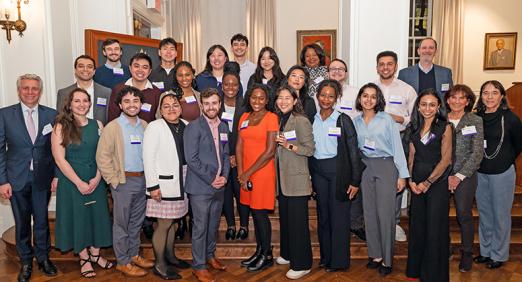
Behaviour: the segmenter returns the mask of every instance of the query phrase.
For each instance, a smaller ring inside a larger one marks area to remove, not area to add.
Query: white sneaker
[[[396,225],[396,229],[395,240],[400,242],[404,242],[408,240],[407,239],[405,232],[400,225]]]
[[[276,263],[280,265],[286,265],[290,263],[290,261],[283,258],[283,257],[279,257],[276,259]]]
[[[311,270],[307,270],[295,271],[291,269],[286,273],[286,276],[287,278],[295,280],[301,278],[311,272],[309,271]]]

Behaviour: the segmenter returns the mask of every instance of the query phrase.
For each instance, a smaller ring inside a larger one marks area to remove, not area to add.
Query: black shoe
[[[476,256],[473,260],[474,262],[479,264],[488,263],[492,261],[489,257],[485,257],[480,255],[478,256]]]
[[[240,264],[241,264],[241,267],[248,267],[251,265],[255,264],[260,257],[261,255],[261,250],[260,246],[257,246],[256,248],[256,252],[249,258],[245,260],[242,260]]]
[[[346,268],[340,268],[328,267],[324,270],[329,273],[332,272],[346,271]]]
[[[57,274],[57,269],[55,265],[48,259],[45,260],[41,262],[38,262],[38,268],[47,276],[56,276]]]
[[[368,261],[367,265],[365,266],[369,269],[375,269],[379,268],[382,264],[382,261],[374,261],[374,259],[373,258],[369,258]]]
[[[152,269],[153,273],[158,276],[165,280],[178,280],[182,278],[178,273],[171,269],[167,268],[166,272],[165,273],[161,273],[155,266]]]
[[[235,227],[228,227],[228,228],[225,234],[225,239],[228,240],[234,240],[236,236],[236,232]]]
[[[320,268],[325,268],[326,264],[324,262],[320,262],[318,266]]]
[[[154,229],[152,225],[146,225],[148,226],[144,226],[142,229],[145,236],[149,241],[152,240],[153,235],[154,231]]]
[[[472,257],[472,253],[462,251],[461,253],[461,257],[459,265],[459,271],[462,272],[467,272],[471,270],[472,268],[472,263],[473,259]]]
[[[366,237],[364,228],[360,228],[358,229],[350,229],[351,234],[352,233],[358,238],[363,241],[366,241]]]
[[[392,267],[390,266],[385,266],[381,264],[379,267],[379,271],[380,275],[384,277],[385,276],[386,276],[392,272]]]
[[[236,239],[243,240],[247,239],[248,237],[248,229],[244,227],[240,227],[239,231],[237,232]]]
[[[270,251],[260,255],[259,259],[254,263],[247,267],[247,271],[250,272],[254,272],[263,270],[274,265],[274,260],[272,255],[272,251],[270,248]]]
[[[191,265],[185,261],[181,259],[177,258],[172,259],[167,257],[165,257],[167,264],[174,266],[175,268],[182,269],[186,269],[191,268]]]
[[[486,263],[486,267],[490,269],[495,269],[500,268],[503,264],[503,262],[492,260],[490,262]]]
[[[30,264],[23,264],[20,270],[17,280],[19,282],[28,282],[30,279],[32,272],[32,263],[28,263]]]
[[[178,227],[175,233],[175,239],[179,240],[183,240],[187,229],[187,225],[186,216],[185,216],[178,221]]]

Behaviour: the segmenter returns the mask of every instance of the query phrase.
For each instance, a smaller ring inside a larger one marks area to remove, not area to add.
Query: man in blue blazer
[[[429,37],[422,40],[417,50],[417,52],[420,58],[419,63],[403,69],[399,73],[398,78],[412,86],[418,94],[424,90],[430,88],[436,89],[443,102],[444,100],[444,95],[453,85],[452,73],[451,69],[439,65],[433,64],[433,59],[435,56],[437,49],[437,42],[432,38]]]
[[[192,209],[193,226],[192,237],[193,274],[201,281],[215,281],[212,275],[207,268],[207,262],[213,269],[225,270],[226,266],[215,258],[216,240],[224,198],[224,192],[230,168],[228,137],[228,125],[220,120],[218,116],[221,108],[221,97],[216,89],[208,88],[201,93],[200,104],[203,115],[189,124],[184,131],[184,153],[188,168],[186,177],[185,190],[189,197]]]
[[[48,254],[50,250],[50,237],[48,219],[48,207],[51,191],[56,189],[57,180],[52,182],[55,166],[51,151],[51,134],[57,112],[53,109],[38,104],[42,91],[42,81],[39,76],[32,74],[26,74],[19,77],[17,81],[17,87],[20,103],[0,109],[0,196],[10,200],[15,221],[16,249],[22,265],[17,281],[29,281],[32,271],[32,260],[35,255],[39,268],[48,276],[55,276],[57,272],[56,268],[49,259]],[[34,220],[33,232],[34,236],[34,250],[31,244],[31,215]]]

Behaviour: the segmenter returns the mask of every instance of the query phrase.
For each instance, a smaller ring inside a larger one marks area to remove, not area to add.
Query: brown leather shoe
[[[201,282],[215,282],[215,280],[213,276],[208,270],[209,269],[201,269],[199,270],[193,270],[193,275]]]
[[[117,265],[115,269],[121,272],[125,275],[129,277],[141,277],[147,275],[147,271],[146,271],[143,269],[130,263],[126,265]]]
[[[141,257],[143,256],[138,255],[131,258],[132,263],[133,263],[138,266],[144,268],[152,268],[154,265],[154,261]]]
[[[207,262],[211,267],[217,270],[224,270],[228,267],[227,266],[223,264],[218,260],[216,258],[212,258],[207,261]]]

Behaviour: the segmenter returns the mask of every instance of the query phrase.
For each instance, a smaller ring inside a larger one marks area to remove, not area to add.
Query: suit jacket
[[[94,97],[91,97],[91,101],[93,109],[93,118],[100,121],[105,125],[107,122],[108,103],[109,103],[111,93],[111,89],[105,87],[93,81],[94,85]],[[59,90],[58,89],[56,110],[61,111],[66,98],[73,89],[77,88],[77,84],[75,83],[67,87]],[[98,106],[98,98],[105,99],[105,105],[99,104]]]
[[[315,144],[312,131],[312,126],[307,117],[303,115],[296,115],[292,114],[285,125],[284,132],[288,132],[295,131],[297,137],[296,140],[289,140],[288,143],[297,146],[297,151],[293,152],[280,146],[277,147],[276,162],[278,177],[276,178],[279,182],[279,186],[283,195],[288,196],[306,196],[311,194],[311,184],[307,157],[311,157],[315,150]]]
[[[453,85],[452,73],[451,69],[441,66],[434,64],[433,66],[435,74],[435,81],[436,89],[440,97],[444,102],[444,95]],[[405,68],[399,71],[398,79],[402,80],[412,86],[418,94],[420,93],[419,88],[419,72],[420,70],[418,64]],[[448,84],[448,88],[443,91],[441,86],[444,84]]]
[[[511,50],[507,49],[503,49],[501,55],[499,54],[497,50],[491,52],[490,57],[489,65],[495,67],[509,67],[513,65],[513,54]]]
[[[224,191],[225,187],[218,189],[213,188],[211,185],[217,175],[218,163],[216,156],[215,146],[211,130],[205,117],[203,115],[189,123],[184,132],[184,152],[186,161],[188,166],[185,185],[185,192],[189,194],[199,195],[212,194]],[[221,171],[220,175],[228,179],[228,174],[230,169],[229,150],[228,142],[220,142],[219,148],[220,150],[219,155],[221,159]],[[228,134],[228,125],[221,121],[218,128],[219,134]]]
[[[481,117],[469,112],[464,114],[457,126],[453,131],[454,137],[454,153],[452,173],[454,174],[459,173],[467,177],[471,177],[476,172],[480,166],[483,156],[484,137],[483,122]],[[470,135],[462,135],[462,129],[468,126],[475,126],[477,133]]]
[[[0,184],[10,183],[13,191],[20,191],[27,184],[30,168],[31,158],[33,161],[33,169],[34,177],[33,186],[41,190],[50,189],[50,184],[54,175],[55,164],[51,151],[51,132],[47,132],[43,134],[44,128],[53,127],[57,113],[54,109],[40,105],[38,107],[38,132],[34,145],[25,126],[25,121],[20,103],[13,105],[0,109]]]

